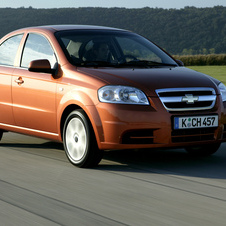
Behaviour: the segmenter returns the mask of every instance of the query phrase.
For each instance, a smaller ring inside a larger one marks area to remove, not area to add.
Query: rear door
[[[14,68],[14,64],[17,53],[23,34],[18,34],[20,35],[16,35],[9,38],[1,44],[0,45],[0,124],[6,125],[13,125],[14,123],[12,105],[12,93],[11,88],[12,74],[15,69]]]
[[[30,61],[34,60],[43,59],[48,59],[53,67],[57,61],[52,47],[49,42],[43,35],[32,33],[28,35],[22,55],[21,62],[21,67],[16,69],[13,74],[12,88],[13,110],[16,125],[19,127],[23,127],[26,130],[33,130],[40,133],[57,133],[56,110],[56,82],[51,74],[43,73],[29,72],[28,68]]]

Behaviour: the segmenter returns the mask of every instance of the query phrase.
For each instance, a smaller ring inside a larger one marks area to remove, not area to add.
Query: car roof
[[[41,32],[54,33],[60,31],[85,30],[94,30],[117,31],[130,32],[127,30],[110,27],[101,26],[91,25],[76,25],[70,24],[66,25],[62,24],[63,25],[48,25],[40,26],[26,27],[15,30],[7,34],[3,37],[0,40],[5,40],[9,37],[17,34],[27,32],[25,33],[34,32]]]
[[[47,26],[40,26],[43,28],[51,28],[58,31],[65,30],[70,30],[79,29],[77,30],[84,29],[94,29],[109,30],[122,30],[120,29],[109,27],[102,26],[88,25],[49,25]]]
[[[40,26],[30,27],[19,29],[20,30],[25,30],[23,29],[30,30],[36,29],[41,30],[51,30],[56,32],[56,31],[73,30],[106,30],[123,31],[127,31],[125,30],[115,28],[102,26],[88,25],[43,25],[45,26]]]

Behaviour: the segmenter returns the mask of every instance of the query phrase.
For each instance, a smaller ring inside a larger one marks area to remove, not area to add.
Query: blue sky
[[[26,7],[26,8],[30,6],[34,8],[62,8],[73,7],[77,8],[80,7],[115,7],[138,8],[149,7],[152,8],[174,8],[178,9],[183,8],[186,6],[205,7],[211,7],[219,5],[226,6],[226,0],[35,0],[37,1],[31,0],[0,0],[0,8],[10,7],[13,8]]]

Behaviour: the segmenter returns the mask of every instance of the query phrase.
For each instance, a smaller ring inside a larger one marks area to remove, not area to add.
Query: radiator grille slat
[[[172,142],[175,143],[191,142],[202,141],[210,141],[215,140],[214,134],[216,129],[217,128],[204,128],[206,129],[201,128],[203,129],[198,129],[182,130],[176,131],[178,130],[172,131],[171,137],[172,135]]]

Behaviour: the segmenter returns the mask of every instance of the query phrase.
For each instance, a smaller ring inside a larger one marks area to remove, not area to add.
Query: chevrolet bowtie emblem
[[[191,94],[185,94],[185,97],[182,97],[182,102],[186,102],[188,104],[193,104],[198,101],[199,97],[195,96],[194,96]]]

